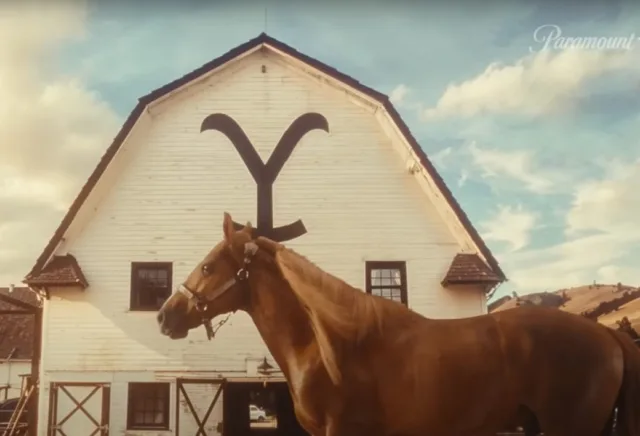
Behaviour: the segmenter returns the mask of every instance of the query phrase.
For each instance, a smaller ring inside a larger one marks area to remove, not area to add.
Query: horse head
[[[225,212],[223,224],[224,239],[217,244],[191,272],[173,295],[167,299],[156,315],[161,333],[173,339],[184,339],[190,330],[205,325],[210,340],[213,335],[211,320],[217,316],[246,308],[248,301],[247,283],[249,275],[248,267],[257,250],[257,245],[252,242],[252,230],[250,222],[242,230],[236,231],[231,216]]]

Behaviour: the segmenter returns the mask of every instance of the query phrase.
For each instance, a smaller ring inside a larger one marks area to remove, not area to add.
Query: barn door
[[[220,396],[223,390],[223,384],[221,380],[217,379],[182,379],[178,378],[176,382],[177,391],[176,430],[176,436],[209,436],[217,434],[218,424],[222,418],[221,413],[221,405],[219,401]]]
[[[107,436],[109,432],[109,419],[110,385],[106,383],[80,383],[67,382],[63,383],[50,383],[49,423],[48,436]]]

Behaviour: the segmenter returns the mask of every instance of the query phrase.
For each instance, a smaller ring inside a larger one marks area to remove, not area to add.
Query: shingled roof
[[[477,254],[460,253],[455,256],[445,277],[442,281],[443,286],[462,284],[485,284],[489,285],[501,283],[501,277],[489,268]]]
[[[244,43],[178,79],[159,88],[140,98],[136,106],[126,120],[123,126],[72,204],[64,218],[25,279],[25,283],[38,281],[45,268],[82,205],[121,146],[138,119],[148,105],[238,57],[261,46],[267,46],[308,65],[378,102],[387,112],[417,156],[422,166],[432,179],[442,195],[485,259],[490,270],[502,281],[506,280],[506,276],[491,252],[484,242],[419,144],[386,95],[364,85],[355,79],[309,56],[303,54],[284,43],[262,33],[257,37]]]
[[[5,359],[9,358],[16,359],[28,360],[32,358],[34,349],[34,335],[35,317],[32,315],[25,315],[21,314],[17,315],[0,315],[0,359]],[[11,292],[9,288],[0,288],[0,294],[2,294],[33,306],[37,308],[38,302],[36,294],[28,288],[24,287],[15,287]],[[19,308],[7,302],[0,300],[0,310],[20,310]]]
[[[79,286],[86,288],[88,284],[81,269],[73,255],[68,254],[61,256],[54,256],[37,275],[27,277],[23,282],[33,287],[42,286]]]

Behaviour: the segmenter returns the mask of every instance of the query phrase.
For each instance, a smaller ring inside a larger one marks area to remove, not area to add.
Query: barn
[[[367,292],[393,299],[428,317],[449,318],[481,314],[487,311],[486,294],[506,279],[502,270],[386,96],[264,33],[141,98],[98,164],[24,282],[44,296],[38,435],[152,435],[226,434],[300,434],[283,378],[249,318],[245,313],[235,313],[210,343],[203,330],[193,330],[185,340],[173,341],[160,335],[154,314],[175,287],[222,236],[221,225],[224,210],[241,223],[249,221],[267,235],[294,248],[330,272]],[[273,150],[290,147],[291,154]]]

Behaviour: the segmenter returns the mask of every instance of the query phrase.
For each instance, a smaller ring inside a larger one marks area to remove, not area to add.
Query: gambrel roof
[[[69,271],[75,271],[75,284],[86,287],[86,282],[72,256],[54,256],[57,247],[83,204],[147,106],[231,61],[261,47],[267,47],[293,58],[370,98],[384,108],[418,158],[420,164],[436,186],[486,262],[476,255],[470,255],[477,258],[470,262],[468,256],[456,256],[443,283],[456,283],[456,277],[465,277],[460,283],[498,283],[504,281],[506,277],[496,260],[414,137],[392,104],[387,96],[362,84],[356,80],[317,60],[301,53],[289,46],[263,33],[257,37],[242,44],[195,70],[141,97],[114,140],[81,190],[49,242],[24,280],[25,283],[42,286],[53,285],[69,285]],[[64,271],[64,277],[57,278],[56,270]],[[466,271],[467,265],[473,265],[473,270]],[[47,266],[46,278],[42,276]],[[65,259],[70,263],[66,264]]]

